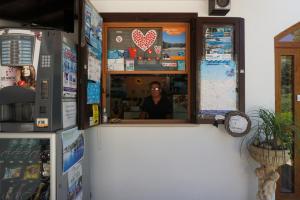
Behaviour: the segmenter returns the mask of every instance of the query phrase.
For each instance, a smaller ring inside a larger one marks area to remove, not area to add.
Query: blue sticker
[[[185,70],[185,61],[183,60],[178,60],[177,62],[177,66],[178,70]]]
[[[117,59],[124,58],[124,50],[109,50],[108,53],[108,59]]]
[[[99,104],[100,102],[100,83],[95,82],[97,83],[95,83],[90,81],[88,81],[87,90],[87,104]]]

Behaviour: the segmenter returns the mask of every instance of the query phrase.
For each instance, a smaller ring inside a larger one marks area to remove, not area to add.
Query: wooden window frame
[[[131,124],[135,124],[139,123],[144,124],[157,124],[190,123],[196,120],[195,118],[193,110],[195,110],[193,91],[193,77],[191,74],[195,65],[195,51],[191,51],[195,48],[195,44],[191,41],[194,41],[195,37],[194,35],[195,31],[197,17],[197,13],[101,13],[103,20],[104,24],[103,29],[103,50],[102,61],[103,59],[102,68],[102,105],[106,107],[106,95],[107,93],[106,76],[109,76],[113,74],[142,74],[153,74],[153,71],[134,71],[130,72],[122,71],[108,71],[106,66],[107,60],[107,32],[108,28],[112,28],[143,27],[154,27],[158,25],[157,27],[177,25],[182,25],[186,26],[187,30],[186,35],[186,71],[158,71],[154,74],[168,74],[172,75],[177,74],[186,74],[188,79],[188,119],[186,120],[169,119],[159,120],[128,120],[122,119],[120,123]]]
[[[197,29],[196,33],[198,34],[196,38],[196,42],[197,46],[196,50],[197,62],[197,66],[199,66],[203,57],[204,53],[204,45],[203,38],[205,38],[204,33],[204,25],[211,26],[224,26],[228,25],[233,27],[234,29],[233,41],[234,45],[233,47],[234,57],[233,59],[237,62],[237,66],[238,76],[237,75],[238,83],[237,87],[238,93],[238,97],[237,110],[245,113],[245,48],[244,19],[237,17],[199,17],[197,23]],[[195,88],[195,92],[196,96],[195,95],[196,104],[195,102],[196,107],[195,111],[198,112],[199,110],[199,106],[201,99],[200,88]],[[199,118],[196,116],[197,123],[204,124],[209,124],[216,123],[215,119],[207,118]],[[221,124],[224,123],[224,120],[218,120],[217,123]],[[200,80],[196,71],[197,76],[195,81]]]
[[[280,33],[274,38],[275,56],[275,111],[280,113],[281,109],[281,64],[280,59],[281,55],[289,55],[293,56],[298,55],[300,59],[300,42],[280,42],[280,39],[289,33],[291,33],[296,30],[300,29],[300,22],[287,29]],[[294,162],[295,166],[294,181],[294,193],[284,193],[280,192],[280,180],[278,181],[278,185],[276,191],[276,199],[281,200],[298,200],[300,196],[300,172],[299,174],[300,166],[300,157],[299,152],[300,144],[300,140],[298,139],[295,144],[294,149],[295,147],[295,155]],[[300,74],[297,72],[293,72],[299,81],[300,79]],[[300,119],[295,119],[299,123]],[[298,59],[297,61],[298,65],[300,62]],[[296,109],[298,108],[293,108]]]
[[[198,114],[199,96],[199,88],[197,88],[198,74],[198,67],[202,57],[203,45],[203,34],[201,28],[201,24],[227,25],[231,25],[235,28],[234,43],[234,52],[238,54],[237,58],[239,75],[238,73],[238,105],[237,110],[244,112],[245,110],[245,70],[244,33],[244,19],[240,18],[230,17],[223,18],[217,17],[202,17],[198,18],[198,13],[101,13],[104,24],[113,23],[147,23],[151,22],[166,23],[170,22],[173,23],[185,23],[189,24],[190,31],[189,34],[189,53],[190,57],[189,64],[189,86],[188,90],[190,91],[189,96],[189,119],[187,120],[176,122],[176,120],[155,120],[151,123],[187,123],[210,124],[216,123],[214,119],[198,119]],[[143,123],[139,120],[132,120],[127,123]],[[219,120],[218,123],[223,123],[225,120]],[[106,91],[106,87],[103,87],[102,91]],[[106,58],[103,53],[103,62]],[[103,47],[104,51],[106,50],[106,46]]]

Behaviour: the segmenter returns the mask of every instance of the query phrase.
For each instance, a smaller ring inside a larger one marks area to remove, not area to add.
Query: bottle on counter
[[[102,123],[107,123],[108,122],[108,118],[106,110],[106,108],[103,108],[102,119]]]

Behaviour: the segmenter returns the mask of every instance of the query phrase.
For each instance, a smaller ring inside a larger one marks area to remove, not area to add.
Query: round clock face
[[[216,0],[216,4],[217,2],[218,6],[223,7],[229,6],[228,5],[230,1],[231,0]]]

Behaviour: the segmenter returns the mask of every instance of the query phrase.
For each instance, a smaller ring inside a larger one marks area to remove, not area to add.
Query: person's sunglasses
[[[154,88],[151,88],[151,91],[159,91],[161,89],[157,87]]]

